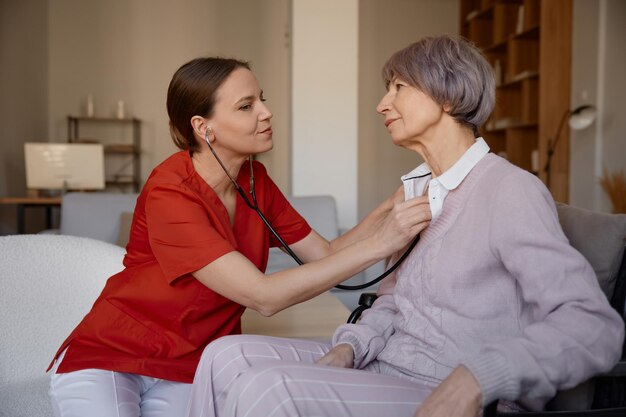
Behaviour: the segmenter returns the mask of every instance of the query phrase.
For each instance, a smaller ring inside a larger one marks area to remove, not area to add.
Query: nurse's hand
[[[330,351],[316,362],[317,364],[337,367],[346,368],[353,368],[354,364],[354,353],[351,345],[347,344],[339,344],[331,349]]]
[[[417,411],[414,417],[473,417],[477,416],[480,410],[482,395],[479,383],[468,369],[461,365],[456,368],[427,398]]]
[[[395,201],[379,227],[374,233],[374,237],[377,243],[381,244],[386,256],[404,248],[416,235],[428,226],[432,217],[427,196],[423,196],[404,201],[404,196],[397,192],[394,196]]]

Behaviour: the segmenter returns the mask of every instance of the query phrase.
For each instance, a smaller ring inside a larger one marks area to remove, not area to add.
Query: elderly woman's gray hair
[[[398,78],[429,95],[437,103],[448,108],[448,113],[459,123],[471,128],[477,137],[479,129],[491,114],[495,103],[495,80],[492,68],[478,48],[460,36],[445,35],[437,37],[427,37],[393,54],[383,68],[383,78],[387,87],[394,78]]]

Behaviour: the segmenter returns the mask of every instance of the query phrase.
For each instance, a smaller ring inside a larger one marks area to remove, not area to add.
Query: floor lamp
[[[559,140],[566,120],[568,119],[570,128],[574,130],[581,130],[586,128],[592,124],[596,117],[596,108],[592,105],[581,105],[572,110],[570,108],[564,112],[557,129],[556,134],[553,139],[548,141],[548,147],[547,160],[543,171],[546,173],[546,186],[550,189],[550,174],[551,160]]]

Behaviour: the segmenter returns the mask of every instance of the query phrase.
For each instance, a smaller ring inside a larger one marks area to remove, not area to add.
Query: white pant
[[[57,374],[56,370],[64,355],[60,356],[52,370],[49,394],[52,402],[54,412],[56,417],[166,417],[176,417],[184,415],[186,411],[191,388],[191,384],[170,381],[133,374],[94,369],[89,369],[66,373]]]

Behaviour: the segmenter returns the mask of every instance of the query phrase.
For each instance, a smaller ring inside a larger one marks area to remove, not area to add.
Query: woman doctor
[[[154,169],[137,200],[123,271],[111,277],[91,310],[60,347],[52,367],[50,394],[56,415],[60,417],[155,416],[184,415],[194,374],[202,352],[208,343],[222,336],[241,333],[240,318],[246,306],[269,316],[294,304],[310,299],[405,246],[431,220],[427,198],[418,198],[405,202],[401,194],[391,197],[348,233],[330,242],[319,236],[291,206],[269,177],[262,163],[249,161],[251,156],[272,149],[271,113],[264,103],[264,95],[247,63],[232,59],[200,58],[186,63],[174,75],[168,90],[167,105],[172,138],[181,151],[174,154]],[[278,242],[242,196],[253,202],[306,265],[264,276],[270,246],[278,246]]]

